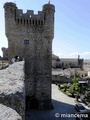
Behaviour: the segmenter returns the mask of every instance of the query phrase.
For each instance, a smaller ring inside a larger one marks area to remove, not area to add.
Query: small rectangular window
[[[29,40],[24,40],[24,44],[27,45],[29,44]]]

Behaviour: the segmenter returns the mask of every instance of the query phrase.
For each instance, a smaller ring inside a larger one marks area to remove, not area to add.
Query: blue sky
[[[55,35],[53,41],[52,49],[55,54],[60,56],[60,58],[64,58],[67,57],[71,58],[75,58],[79,55],[78,54],[82,57],[80,58],[89,59],[90,59],[90,0],[51,0],[51,3],[55,5]],[[27,9],[34,10],[36,15],[37,11],[42,10],[42,6],[47,3],[48,3],[49,0],[0,0],[0,19],[1,17],[0,24],[0,50],[3,45],[4,46],[6,47],[8,46],[7,39],[5,36],[5,30],[4,15],[4,11],[3,6],[5,2],[14,2],[16,3],[18,8],[23,10],[25,13]],[[0,51],[0,55],[2,55],[2,52]]]

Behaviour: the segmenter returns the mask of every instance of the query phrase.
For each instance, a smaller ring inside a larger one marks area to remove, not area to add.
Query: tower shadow
[[[25,115],[26,119],[27,120],[75,120],[75,118],[73,117],[69,118],[71,117],[67,117],[68,114],[75,114],[76,112],[74,106],[74,105],[69,104],[58,101],[53,99],[52,102],[52,103],[54,107],[54,109],[50,110],[41,110],[31,109],[28,111],[26,111],[26,117]],[[67,114],[66,115],[66,117],[62,117],[61,115],[63,114]]]

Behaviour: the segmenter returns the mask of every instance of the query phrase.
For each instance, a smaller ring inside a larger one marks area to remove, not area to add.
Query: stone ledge
[[[0,105],[0,120],[22,120],[21,116],[14,110],[8,107],[1,104]]]
[[[3,70],[0,70],[0,103],[9,107],[17,111],[18,114],[19,112],[20,117],[21,115],[23,120],[25,119],[25,92],[24,77],[24,62],[17,62],[11,65],[7,68]]]

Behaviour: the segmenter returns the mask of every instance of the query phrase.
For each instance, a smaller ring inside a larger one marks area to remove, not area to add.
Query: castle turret
[[[3,57],[3,59],[8,59],[8,48],[2,47]]]
[[[43,5],[44,19],[45,24],[44,27],[45,32],[44,30],[45,34],[43,34],[47,37],[51,38],[52,40],[54,37],[54,18],[55,6],[51,4],[46,4],[44,5]]]
[[[16,16],[16,8],[17,10],[16,4],[11,2],[8,2],[4,4],[5,16],[5,33],[8,39],[8,55],[9,59],[8,57],[9,61],[15,56],[15,48],[16,50],[15,45],[15,41],[14,43],[15,39],[14,41],[15,37],[15,30],[16,26],[15,22]]]
[[[5,24],[6,32],[6,36],[8,36],[8,33],[12,32],[12,31],[14,28],[15,21],[16,9],[17,9],[16,4],[11,2],[8,2],[4,4],[5,14]]]

